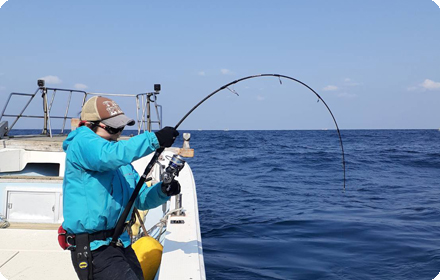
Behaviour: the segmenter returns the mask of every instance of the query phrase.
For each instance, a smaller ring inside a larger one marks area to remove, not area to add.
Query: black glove
[[[172,127],[166,127],[156,132],[155,133],[161,147],[170,147],[174,142],[179,133],[177,130]]]
[[[167,195],[167,196],[171,196],[179,194],[181,190],[181,187],[178,181],[173,179],[171,182],[172,183],[166,184],[162,183],[161,189],[163,193]]]

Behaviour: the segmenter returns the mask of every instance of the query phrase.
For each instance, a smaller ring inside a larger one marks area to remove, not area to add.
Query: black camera
[[[159,84],[154,84],[154,90],[156,93],[157,95],[161,89],[161,85]]]
[[[45,85],[45,81],[43,80],[38,80],[38,82],[37,83],[40,88],[44,87]]]

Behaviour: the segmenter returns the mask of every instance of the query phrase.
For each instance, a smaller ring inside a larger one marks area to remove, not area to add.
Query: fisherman
[[[115,247],[110,244],[115,226],[127,203],[140,177],[131,164],[135,160],[150,154],[160,147],[170,147],[179,133],[173,127],[166,127],[154,133],[146,132],[123,141],[117,141],[125,126],[133,126],[135,121],[127,117],[120,108],[113,100],[98,95],[90,99],[84,104],[81,114],[81,121],[78,128],[70,133],[63,144],[63,148],[66,153],[66,166],[63,184],[63,209],[64,221],[60,230],[65,230],[65,239],[70,247],[72,262],[78,277],[82,280],[95,279],[123,279],[134,280],[143,279],[142,269],[132,248],[130,238],[126,230],[120,237]],[[180,193],[180,184],[174,179],[170,184],[166,185],[160,182],[151,187],[143,186],[134,204],[136,208],[143,210],[154,208],[166,202],[170,196]]]

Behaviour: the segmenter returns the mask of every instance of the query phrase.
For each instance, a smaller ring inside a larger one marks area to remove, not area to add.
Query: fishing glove
[[[172,127],[166,127],[156,132],[155,133],[161,147],[170,147],[174,142],[179,133],[177,130]]]
[[[179,194],[181,190],[181,187],[178,181],[173,179],[171,182],[172,183],[166,184],[162,183],[161,189],[163,193],[167,195],[167,196],[171,196]]]

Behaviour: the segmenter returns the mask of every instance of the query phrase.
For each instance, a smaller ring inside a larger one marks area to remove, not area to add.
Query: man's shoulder
[[[76,132],[74,136],[70,138],[65,144],[66,149],[65,150],[67,154],[81,152],[96,148],[96,144],[100,145],[103,143],[100,143],[103,139],[88,128],[86,127],[81,127],[73,132]]]

